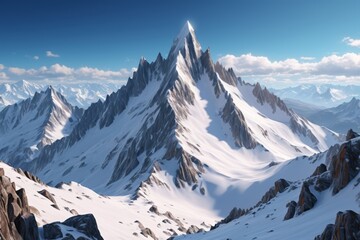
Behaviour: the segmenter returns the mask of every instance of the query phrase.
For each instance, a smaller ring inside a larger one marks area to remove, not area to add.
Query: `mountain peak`
[[[172,56],[173,55],[177,56],[180,50],[181,51],[189,51],[186,49],[193,48],[194,51],[197,58],[201,57],[201,46],[197,40],[196,37],[194,28],[192,26],[189,21],[187,21],[175,39],[173,43],[173,45],[169,53],[168,57]]]

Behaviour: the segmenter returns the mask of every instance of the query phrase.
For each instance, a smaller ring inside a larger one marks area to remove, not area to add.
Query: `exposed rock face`
[[[142,223],[138,221],[134,221],[137,223],[138,223],[138,225],[140,229],[141,232],[139,232],[147,238],[148,238],[148,236],[155,240],[159,239],[155,236],[155,235],[152,230],[146,227],[144,227]]]
[[[332,178],[329,172],[326,172],[322,174],[316,179],[315,185],[314,187],[316,191],[321,192],[327,189],[331,186],[332,182]]]
[[[290,114],[290,113],[286,105],[280,98],[273,94],[274,93],[269,92],[267,88],[262,89],[259,83],[256,83],[255,87],[253,90],[253,94],[257,99],[262,106],[264,103],[268,103],[272,108],[273,112],[275,113],[277,108],[282,109],[280,110],[285,111],[289,116]]]
[[[266,203],[276,196],[278,193],[282,193],[289,185],[289,183],[284,179],[278,179],[274,184],[274,186],[269,189],[264,195],[259,203]]]
[[[351,129],[347,132],[346,138],[346,142],[347,141],[360,136],[359,134],[355,132]]]
[[[231,221],[240,217],[246,214],[247,212],[246,210],[239,208],[234,207],[230,212],[228,216],[220,221],[221,222],[216,223],[215,225],[211,227],[211,230],[218,228],[221,224],[225,224],[231,222]]]
[[[314,240],[331,240],[334,238],[332,238],[334,230],[334,225],[332,224],[328,224],[325,228],[322,234],[315,237]]]
[[[322,234],[316,237],[315,236],[315,240],[353,240],[360,239],[360,215],[350,210],[349,210],[344,213],[342,212],[338,212],[336,217],[335,224],[328,224]]]
[[[300,193],[299,198],[297,205],[297,215],[299,215],[308,210],[312,209],[317,201],[317,199],[310,191],[308,182],[304,182]]]
[[[333,194],[337,193],[342,189],[359,173],[360,167],[360,140],[356,141],[349,141],[341,145],[338,153],[333,157],[331,162],[330,167],[331,176],[333,180]]]
[[[0,168],[0,233],[3,239],[12,240],[21,239],[28,240],[32,239],[36,240],[39,239],[37,224],[35,218],[33,214],[29,212],[29,207],[27,198],[24,188],[17,191],[15,189],[15,184],[11,182],[9,178],[4,175],[4,170]]]
[[[327,169],[327,168],[325,164],[320,164],[315,170],[313,174],[310,176],[316,176],[320,175],[328,170]]]
[[[227,101],[224,108],[222,113],[222,117],[225,123],[229,123],[229,124],[231,128],[232,134],[235,140],[235,144],[239,147],[244,147],[249,149],[254,148],[255,148],[256,144],[256,142],[251,135],[243,114],[235,105],[231,96],[228,96]]]
[[[294,201],[292,201],[288,203],[287,202],[286,206],[288,209],[286,215],[284,217],[284,221],[287,220],[288,220],[294,217],[296,211],[297,203]]]
[[[44,185],[46,184],[42,182],[39,178],[28,171],[24,171],[20,168],[17,168],[16,171],[20,174],[27,177],[29,179],[35,182],[40,184]]]
[[[39,191],[39,193],[51,201],[53,204],[52,206],[57,209],[59,209],[59,207],[57,205],[56,201],[50,192],[49,193],[46,189],[42,189],[44,190]]]
[[[15,225],[21,237],[22,235],[23,240],[32,240],[39,239],[39,233],[38,228],[35,217],[33,214],[29,213],[24,213],[24,214],[15,219]]]
[[[44,225],[43,230],[45,239],[55,239],[65,237],[64,234],[61,230],[61,225],[65,225],[66,226],[71,227],[85,235],[90,239],[103,240],[103,239],[98,229],[96,221],[93,215],[91,214],[87,214],[85,215],[80,215],[74,216],[68,219],[61,223],[59,222]],[[72,232],[67,232],[66,237],[70,237],[74,238],[71,233]]]

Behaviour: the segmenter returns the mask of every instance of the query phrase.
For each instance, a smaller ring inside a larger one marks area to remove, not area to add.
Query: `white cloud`
[[[49,82],[54,81],[64,81],[62,82],[71,81],[71,82],[78,81],[82,81],[89,82],[101,80],[104,81],[117,81],[121,80],[125,81],[129,77],[131,76],[134,69],[121,69],[117,71],[111,70],[104,70],[96,68],[87,67],[73,68],[57,63],[47,67],[48,66],[43,66],[37,69],[27,69],[15,67],[10,67],[6,69],[6,73],[11,80],[21,80],[21,79],[42,81],[45,80]]]
[[[355,47],[360,47],[360,39],[354,39],[350,37],[346,37],[341,40],[347,44],[347,45]]]
[[[320,61],[312,61],[300,62],[296,59],[287,59],[279,61],[272,61],[268,58],[264,56],[255,56],[251,54],[244,54],[239,56],[229,55],[220,58],[218,61],[228,68],[232,68],[238,76],[240,76],[245,80],[258,81],[269,84],[275,85],[275,84],[296,83],[312,81],[327,82],[334,82],[338,83],[340,81],[352,82],[354,84],[360,84],[360,54],[354,53],[348,53],[341,55],[337,55],[335,54],[323,57]]]
[[[5,67],[3,64],[0,64],[0,70],[3,70]]]
[[[14,74],[17,75],[22,75],[26,73],[26,69],[14,67],[9,67],[8,70],[9,72]]]
[[[35,60],[39,60],[41,58],[38,56],[34,56],[33,59]]]
[[[57,64],[52,65],[50,68],[50,73],[65,75],[69,75],[73,74],[74,70],[73,68],[67,67],[67,66],[56,63]]]
[[[46,51],[46,56],[49,57],[57,58],[61,56],[57,54],[56,54],[51,51]]]
[[[313,57],[306,57],[304,56],[299,59],[306,61],[312,61],[316,59]]]

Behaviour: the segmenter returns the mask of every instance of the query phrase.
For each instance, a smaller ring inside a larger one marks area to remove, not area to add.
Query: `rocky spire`
[[[192,55],[198,59],[201,55],[202,51],[201,50],[201,46],[199,42],[197,40],[194,29],[190,23],[191,22],[187,21],[175,39],[169,53],[168,58],[170,58],[178,55],[179,51],[183,54],[184,58],[188,55]]]

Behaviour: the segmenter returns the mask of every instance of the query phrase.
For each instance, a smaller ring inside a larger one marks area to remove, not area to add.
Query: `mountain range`
[[[85,110],[72,106],[61,93],[51,87],[19,103],[7,107],[0,112],[3,148],[5,162],[0,165],[18,186],[28,189],[29,202],[39,210],[32,212],[42,225],[56,221],[67,222],[67,218],[77,214],[93,213],[103,239],[131,239],[144,238],[162,239],[175,238],[179,235],[198,233],[178,238],[201,239],[237,238],[250,239],[280,239],[313,238],[321,234],[327,224],[334,222],[337,211],[359,210],[358,198],[359,144],[359,135],[352,131],[348,132],[346,139],[337,133],[314,123],[290,109],[282,99],[260,84],[248,84],[237,77],[232,69],[225,69],[220,63],[213,63],[209,49],[202,50],[191,24],[187,22],[175,39],[166,58],[159,54],[153,63],[141,58],[136,71],[124,86],[107,96],[104,100],[93,103]],[[44,189],[52,196],[53,200],[39,196]],[[25,170],[11,168],[6,163]]]
[[[115,91],[124,84],[120,82],[118,83],[100,82],[95,83],[74,83],[58,84],[52,85],[53,88],[64,96],[70,104],[83,108],[86,108],[96,101],[101,100],[105,100],[106,96],[111,93]],[[31,97],[37,92],[44,91],[49,87],[49,85],[40,83],[36,83],[23,80],[18,82],[10,83],[4,83],[0,84],[0,110],[9,105],[14,104],[21,101]]]
[[[342,85],[324,84],[320,85],[310,84],[304,84],[294,87],[289,87],[278,89],[273,88],[269,90],[284,100],[289,99],[295,100],[299,100],[305,103],[325,108],[335,107],[345,102],[349,101],[354,97],[358,99],[360,98],[360,86],[356,85]]]

